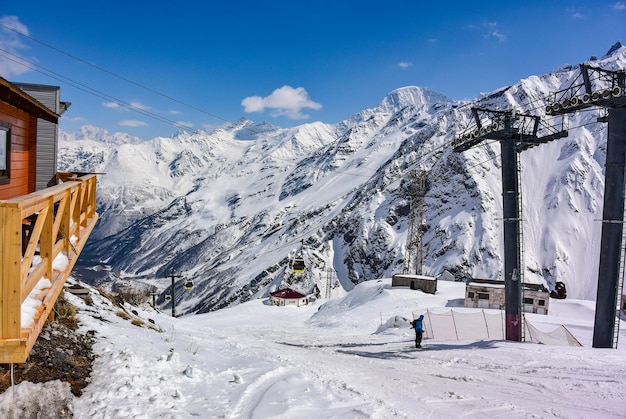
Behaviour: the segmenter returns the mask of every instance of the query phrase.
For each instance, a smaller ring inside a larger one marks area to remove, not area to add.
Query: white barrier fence
[[[427,309],[424,319],[424,337],[445,341],[478,340],[505,340],[505,322],[504,311],[458,311],[450,310],[446,312],[433,312]],[[540,331],[526,320],[524,322],[526,340],[537,343],[566,346],[583,346],[563,325],[548,333]],[[413,317],[418,318],[414,312]]]

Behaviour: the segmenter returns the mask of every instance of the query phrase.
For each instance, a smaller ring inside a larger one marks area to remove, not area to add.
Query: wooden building
[[[473,308],[501,309],[505,309],[505,286],[503,281],[482,279],[474,279],[466,284],[464,307]],[[543,285],[537,284],[522,284],[523,308],[524,312],[543,314],[548,314],[549,298],[550,296],[548,291]]]
[[[37,123],[35,169],[35,186],[36,190],[40,190],[52,186],[56,184],[58,141],[58,128],[56,123],[39,118]],[[56,86],[34,84],[14,83],[14,85],[35,99],[43,105],[55,113],[61,115],[69,108],[71,104],[60,100],[60,88]]]
[[[25,362],[46,320],[53,319],[53,307],[75,263],[98,219],[96,211],[96,175],[56,173],[56,133],[58,120],[63,107],[58,98],[58,88],[40,86],[38,95],[51,92],[54,98],[48,107],[14,84],[0,77],[0,346],[0,363]],[[44,159],[45,154],[54,156],[54,164]],[[32,313],[24,307],[36,307],[36,312]],[[55,131],[50,138],[50,129]]]

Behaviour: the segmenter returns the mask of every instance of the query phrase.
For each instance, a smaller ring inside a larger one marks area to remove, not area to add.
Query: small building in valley
[[[297,291],[293,290],[289,288],[285,288],[270,293],[270,299],[273,305],[280,306],[294,305],[298,307],[303,305],[307,305],[310,301],[309,297]]]

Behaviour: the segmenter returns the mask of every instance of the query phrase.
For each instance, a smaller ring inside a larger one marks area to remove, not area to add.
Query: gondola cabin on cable
[[[193,289],[194,285],[192,280],[186,280],[184,283],[184,288],[187,290],[191,290]]]
[[[302,242],[299,250],[293,253],[291,258],[289,264],[290,269],[293,274],[300,274],[304,272],[306,268],[304,257],[304,242]]]
[[[305,264],[304,259],[301,257],[296,257],[292,259],[291,264],[291,268],[293,273],[302,273],[304,272],[306,267]]]

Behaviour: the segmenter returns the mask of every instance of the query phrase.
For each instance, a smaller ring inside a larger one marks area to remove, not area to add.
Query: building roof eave
[[[58,121],[59,116],[54,112],[26,93],[5,79],[0,76],[0,101],[4,102],[37,117],[56,124]]]

